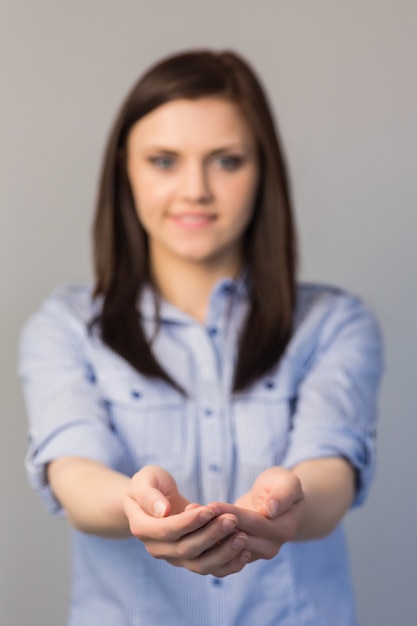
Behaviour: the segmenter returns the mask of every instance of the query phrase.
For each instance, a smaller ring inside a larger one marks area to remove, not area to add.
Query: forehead
[[[214,146],[241,143],[252,146],[254,142],[253,134],[247,122],[238,105],[228,100],[214,97],[207,97],[194,100],[181,99],[164,104],[154,110],[136,123],[130,131],[128,141],[143,145],[162,145],[168,147],[207,146]]]

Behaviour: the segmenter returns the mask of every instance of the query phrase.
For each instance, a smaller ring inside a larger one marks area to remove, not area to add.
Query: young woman
[[[373,471],[376,393],[381,370],[380,339],[376,323],[359,300],[338,289],[315,285],[296,285],[294,224],[284,160],[266,98],[251,68],[236,54],[196,51],[171,57],[154,66],[134,87],[117,117],[105,154],[94,226],[96,286],[65,285],[54,292],[27,324],[21,337],[20,366],[29,413],[31,446],[26,463],[30,479],[53,513],[64,513],[74,530],[74,571],[70,626],[160,626],[352,626],[356,624],[341,520],[349,508],[364,501]]]

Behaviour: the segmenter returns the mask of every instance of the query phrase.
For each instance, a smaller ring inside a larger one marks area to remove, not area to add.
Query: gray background
[[[16,338],[23,322],[55,285],[65,281],[90,281],[89,232],[100,157],[109,126],[122,97],[139,73],[162,55],[188,47],[232,47],[249,57],[267,86],[278,118],[290,162],[302,250],[301,277],[339,284],[362,295],[380,317],[386,340],[387,368],[381,398],[378,477],[366,508],[349,514],[347,522],[359,612],[363,626],[415,626],[417,622],[417,540],[415,367],[417,303],[416,290],[417,160],[417,3],[413,0],[210,1],[187,0],[117,1],[0,0],[0,158],[1,404],[0,623],[4,626],[58,626],[65,623],[69,577],[69,532],[64,522],[50,519],[26,484],[22,464],[26,446],[26,421],[16,373]]]

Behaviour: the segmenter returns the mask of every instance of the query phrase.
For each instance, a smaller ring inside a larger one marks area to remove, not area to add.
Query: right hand
[[[238,522],[236,515],[229,513],[223,513],[214,505],[204,506],[190,503],[185,497],[180,494],[174,479],[165,469],[155,466],[146,466],[132,477],[124,503],[124,507],[132,535],[141,540],[151,556],[165,560],[172,564],[200,574],[210,574],[217,577],[222,577],[240,571],[250,559],[251,555],[245,548],[247,537],[246,533],[235,530]]]

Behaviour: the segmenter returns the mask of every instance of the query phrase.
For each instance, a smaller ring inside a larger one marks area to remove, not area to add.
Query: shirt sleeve
[[[335,456],[346,458],[356,470],[357,489],[353,507],[361,504],[365,499],[374,473],[377,408],[377,393],[382,370],[382,342],[379,327],[374,317],[358,300],[346,295],[339,295],[315,329],[315,347],[305,368],[296,399],[288,448],[282,465],[292,467],[303,461],[319,458]]]
[[[29,481],[43,499],[50,513],[62,515],[62,508],[50,489],[47,481],[45,468],[48,462],[60,457],[75,456],[96,460],[118,471],[124,471],[124,452],[121,444],[113,433],[107,408],[98,391],[93,368],[87,357],[86,340],[87,328],[58,297],[51,297],[44,305],[26,324],[21,335],[19,347],[19,374],[22,380],[29,422],[29,447],[25,463]]]

